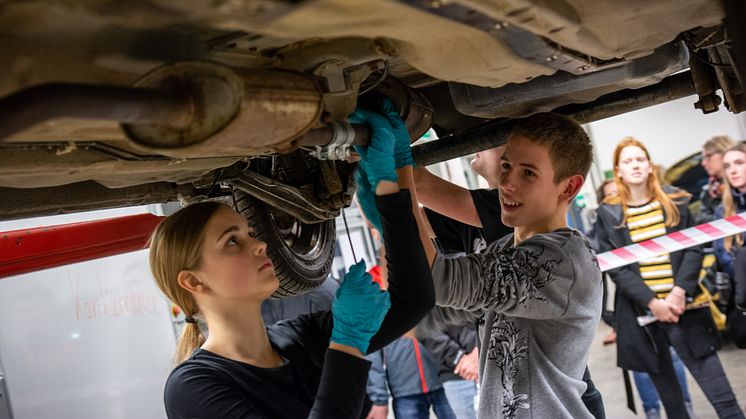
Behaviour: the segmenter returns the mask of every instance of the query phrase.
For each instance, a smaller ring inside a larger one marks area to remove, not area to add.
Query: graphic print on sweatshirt
[[[472,253],[476,254],[480,254],[481,253],[487,248],[487,244],[486,240],[482,237],[481,236],[473,239],[472,248]]]
[[[527,358],[528,348],[526,338],[519,336],[519,331],[513,321],[506,319],[505,315],[498,314],[492,326],[490,337],[487,359],[494,362],[501,372],[502,400],[502,412],[504,419],[514,418],[518,409],[529,409],[528,393],[515,394],[515,385],[514,381],[520,372],[520,360]]]
[[[493,254],[483,260],[482,271],[483,277],[486,278],[483,290],[483,299],[486,307],[502,307],[511,299],[517,299],[516,304],[525,305],[529,299],[544,301],[545,299],[540,290],[554,279],[550,273],[554,267],[563,260],[547,260],[543,263],[539,263],[539,259],[544,252],[543,247],[539,250],[528,250],[516,251],[514,247]]]
[[[485,258],[482,271],[487,283],[484,289],[487,306],[502,307],[511,299],[515,300],[515,305],[535,304],[546,299],[540,290],[554,279],[551,273],[555,266],[562,263],[562,259],[540,261],[544,248],[517,251],[513,248],[508,248],[494,254],[495,258]],[[489,346],[487,357],[488,361],[494,362],[500,372],[502,392],[501,400],[503,417],[507,419],[515,418],[519,409],[530,409],[528,393],[516,393],[515,382],[528,355],[526,332],[517,327],[515,321],[503,313],[497,313],[490,331]]]
[[[595,250],[590,242],[586,237],[581,235],[580,237],[581,237],[586,248],[589,252],[596,267],[600,269],[600,265],[599,264],[596,250]]]

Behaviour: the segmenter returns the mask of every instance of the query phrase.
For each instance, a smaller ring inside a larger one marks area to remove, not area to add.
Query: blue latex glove
[[[384,97],[383,104],[383,111],[393,129],[393,133],[395,138],[394,155],[395,166],[397,169],[407,166],[416,166],[412,156],[411,145],[411,139],[405,124],[395,109],[390,99]]]
[[[383,240],[383,234],[381,217],[376,204],[375,190],[372,190],[366,173],[360,168],[354,172],[354,178],[356,186],[356,190],[357,202],[365,217],[370,223],[379,233]]]
[[[385,180],[396,182],[397,178],[393,155],[395,138],[393,132],[393,128],[387,118],[379,114],[369,111],[358,109],[349,116],[349,122],[357,124],[369,124],[372,133],[370,145],[366,146],[357,146],[355,147],[361,157],[359,165],[367,175],[372,190],[375,191],[380,181]]]
[[[365,262],[362,260],[356,264],[351,266],[337,292],[336,297],[332,304],[333,328],[330,342],[351,346],[360,350],[363,354],[367,353],[370,339],[376,334],[391,304],[388,292],[380,289],[379,285],[372,281],[372,277],[365,269]]]

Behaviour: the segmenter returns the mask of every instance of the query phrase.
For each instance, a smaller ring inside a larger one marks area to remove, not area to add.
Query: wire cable
[[[352,242],[350,233],[347,222],[345,212],[343,207],[342,210],[342,216],[349,243],[355,263],[357,263],[358,260],[355,254],[354,247]]]

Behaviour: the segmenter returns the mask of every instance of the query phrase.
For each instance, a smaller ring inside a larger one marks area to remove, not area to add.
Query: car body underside
[[[391,0],[369,1],[329,0],[285,1],[254,0],[0,1],[0,132],[0,218],[6,219],[231,194],[236,191],[282,212],[271,221],[293,231],[294,220],[310,225],[333,220],[350,201],[355,188],[351,180],[350,145],[366,143],[367,128],[347,125],[345,117],[368,98],[387,96],[393,100],[415,139],[432,127],[442,139],[413,148],[416,161],[422,166],[504,143],[512,119],[552,109],[586,122],[697,93],[697,107],[708,113],[720,106],[719,90],[729,110],[739,113],[746,105],[742,89],[744,50],[744,2],[701,0],[622,1],[602,0],[531,1],[527,0]]]

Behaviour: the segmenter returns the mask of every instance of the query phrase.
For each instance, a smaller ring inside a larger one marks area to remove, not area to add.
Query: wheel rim
[[[325,234],[325,223],[311,224],[305,224],[296,219],[273,209],[270,212],[270,218],[275,229],[281,239],[284,246],[299,258],[305,261],[311,262],[320,260],[324,254]]]

